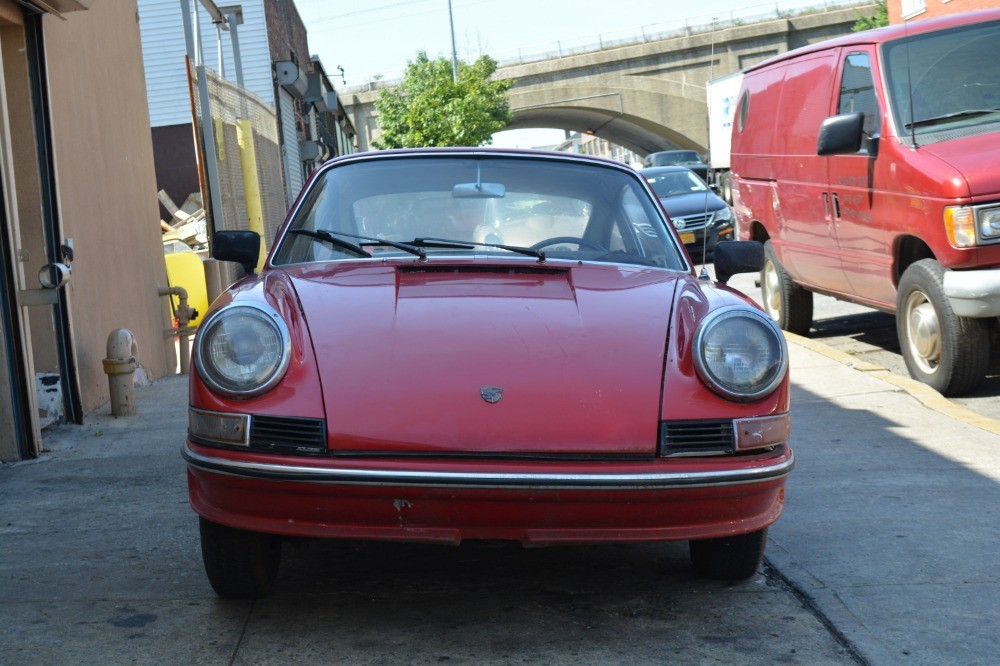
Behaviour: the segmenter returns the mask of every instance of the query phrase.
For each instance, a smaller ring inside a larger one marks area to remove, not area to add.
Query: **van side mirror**
[[[765,259],[763,244],[757,241],[722,241],[717,243],[714,249],[714,265],[717,282],[725,284],[734,274],[758,272],[763,268]]]
[[[817,144],[817,155],[827,155],[850,154],[859,152],[862,146],[864,113],[848,113],[829,117],[822,122],[819,133]]]
[[[243,230],[223,230],[214,232],[212,239],[212,257],[218,260],[239,263],[248,275],[252,275],[255,270],[259,256],[261,239],[257,232]]]

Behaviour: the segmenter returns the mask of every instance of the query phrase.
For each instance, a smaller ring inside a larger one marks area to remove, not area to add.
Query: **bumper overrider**
[[[247,454],[204,446],[188,441],[181,452],[187,462],[191,503],[198,514],[209,520],[240,529],[294,536],[431,541],[458,543],[463,539],[507,539],[531,543],[700,539],[748,532],[765,527],[777,519],[783,507],[785,478],[794,466],[794,455],[786,445],[752,456],[706,459],[630,461],[532,461],[316,458]]]

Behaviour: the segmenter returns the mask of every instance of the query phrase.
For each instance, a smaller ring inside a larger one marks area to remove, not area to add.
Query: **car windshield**
[[[688,194],[707,191],[708,189],[704,182],[695,174],[688,170],[680,170],[657,173],[643,173],[653,189],[660,198],[668,198]]]
[[[904,139],[915,134],[921,144],[955,137],[953,132],[971,134],[1000,129],[1000,67],[985,65],[1000,61],[1000,22],[988,22],[912,36],[886,43],[883,48],[887,74],[888,94],[898,134]]]
[[[701,159],[698,153],[693,151],[672,151],[661,155],[657,161],[664,165],[674,165],[697,164],[701,163]]]
[[[322,261],[410,260],[460,256],[611,262],[683,270],[686,264],[649,195],[635,176],[616,168],[546,158],[491,156],[420,155],[383,157],[336,164],[315,181],[272,259],[275,265]]]

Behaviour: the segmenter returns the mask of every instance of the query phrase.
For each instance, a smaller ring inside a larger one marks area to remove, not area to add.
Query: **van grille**
[[[255,415],[251,418],[249,445],[251,449],[274,453],[297,454],[325,454],[327,450],[325,420],[292,417],[259,416]]]
[[[662,422],[659,455],[664,456],[691,455],[707,455],[732,453],[735,449],[735,432],[732,420],[704,420],[702,421],[672,421]]]

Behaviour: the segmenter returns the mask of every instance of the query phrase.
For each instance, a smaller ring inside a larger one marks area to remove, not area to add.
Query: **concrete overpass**
[[[848,32],[859,17],[875,15],[876,4],[864,4],[851,7],[702,31],[690,30],[648,41],[638,36],[635,43],[528,63],[504,64],[497,72],[497,77],[515,80],[509,95],[515,118],[508,129],[535,128],[556,128],[591,133],[644,155],[662,149],[687,148],[707,153],[708,122],[705,83],[711,79],[732,73],[777,54]],[[360,148],[365,151],[379,134],[373,103],[380,90],[395,83],[378,81],[370,85],[345,89],[339,94],[358,131]]]

